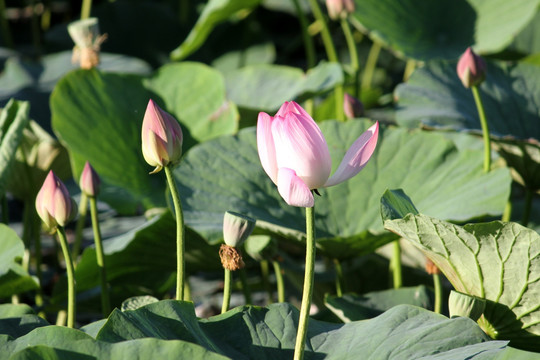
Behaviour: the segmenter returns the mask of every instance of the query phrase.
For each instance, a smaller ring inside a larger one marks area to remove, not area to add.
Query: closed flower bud
[[[467,88],[478,85],[484,81],[486,74],[486,64],[484,60],[479,56],[474,53],[470,47],[469,47],[462,56],[461,56],[457,65],[457,73],[464,86]]]
[[[338,20],[342,17],[345,18],[349,14],[354,13],[355,7],[354,0],[326,0],[326,4],[329,17],[333,20]]]
[[[226,244],[233,247],[237,247],[241,245],[247,238],[252,232],[255,226],[255,220],[247,216],[242,215],[234,212],[227,211],[224,216],[224,220],[223,229],[224,240]]]
[[[178,164],[181,158],[182,152],[183,134],[179,122],[161,108],[150,99],[144,117],[142,127],[142,150],[145,161],[150,165],[156,167],[150,174],[158,172],[165,166]]]
[[[361,101],[347,93],[345,93],[344,98],[344,102],[343,106],[345,115],[350,119],[353,118],[359,118],[364,116],[364,107]]]
[[[65,226],[76,214],[76,207],[74,202],[71,198],[66,187],[58,177],[51,170],[45,180],[36,198],[36,209],[38,214],[49,229],[53,229],[57,226]]]
[[[100,186],[100,179],[99,177],[89,162],[86,162],[85,166],[81,175],[79,185],[82,191],[87,195],[93,197],[97,196],[99,194]]]

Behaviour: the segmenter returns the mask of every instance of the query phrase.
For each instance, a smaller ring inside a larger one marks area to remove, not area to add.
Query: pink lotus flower
[[[355,8],[355,4],[353,0],[326,0],[326,4],[329,17],[333,20],[337,20],[341,17],[345,17],[349,14],[354,12]]]
[[[164,167],[170,164],[175,165],[179,163],[182,153],[183,134],[179,122],[161,108],[150,99],[144,117],[142,127],[142,150],[145,161],[150,165],[156,167],[150,174],[158,172]]]
[[[353,96],[345,92],[343,106],[345,115],[349,119],[355,118],[359,118],[364,116],[364,107],[361,101]]]
[[[479,56],[472,51],[471,47],[468,47],[462,56],[461,56],[457,65],[457,73],[464,86],[469,89],[472,86],[478,85],[484,81],[486,72],[486,64],[484,60]]]
[[[76,207],[74,202],[71,198],[67,189],[60,179],[51,170],[45,180],[36,198],[36,209],[38,214],[49,229],[51,229],[59,225],[64,227],[75,215]]]
[[[320,128],[304,109],[295,102],[285,102],[274,117],[262,112],[258,115],[257,134],[257,142],[259,157],[264,170],[278,187],[278,191],[288,205],[302,207],[313,207],[314,199],[311,190],[336,185],[349,179],[362,170],[372,155],[377,143],[379,127],[378,121],[359,137],[349,149],[335,173],[330,178],[331,166],[331,160],[328,147]]]
[[[80,178],[79,185],[81,189],[86,195],[94,197],[98,195],[100,188],[100,179],[98,175],[88,161],[87,161],[84,168]]]

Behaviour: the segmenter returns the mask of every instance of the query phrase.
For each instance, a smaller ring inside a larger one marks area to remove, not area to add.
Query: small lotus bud
[[[36,209],[38,214],[49,229],[52,229],[59,225],[64,226],[72,219],[73,219],[76,213],[76,206],[67,189],[60,179],[51,170],[45,180],[36,198]]]
[[[79,184],[82,191],[87,195],[93,197],[97,196],[99,194],[100,186],[100,179],[95,171],[88,161],[85,164],[83,171],[81,175]]]
[[[343,103],[344,112],[348,119],[364,117],[364,107],[361,101],[358,99],[347,93],[345,93],[344,98],[344,105]]]
[[[226,244],[222,244],[220,248],[219,253],[223,268],[233,271],[243,268],[245,266],[240,250],[235,247]]]
[[[479,56],[474,53],[470,47],[468,47],[464,54],[460,58],[457,65],[457,73],[464,86],[467,88],[478,85],[484,81],[486,73],[486,64],[484,60]]]
[[[101,35],[99,31],[99,24],[97,18],[89,18],[87,19],[75,21],[68,25],[68,31],[75,44],[73,51],[72,62],[74,63],[79,62],[82,69],[90,69],[96,67],[99,63],[100,46],[106,40],[106,35]]]
[[[224,240],[226,244],[233,247],[237,247],[241,245],[253,231],[255,226],[255,220],[247,216],[243,215],[233,212],[227,211],[224,216],[223,232],[224,236]]]
[[[150,99],[144,117],[142,127],[142,147],[143,157],[149,165],[157,167],[150,174],[159,172],[165,166],[178,164],[181,158],[182,152],[183,134],[179,122],[161,108]]]
[[[475,321],[477,321],[483,313],[485,309],[486,304],[486,300],[478,297],[466,294],[452,290],[450,294],[448,303],[449,309],[449,313],[451,318],[456,317],[468,317]]]
[[[354,13],[355,7],[354,0],[326,0],[326,4],[329,17],[333,20],[337,20],[343,17],[344,19],[349,14]]]

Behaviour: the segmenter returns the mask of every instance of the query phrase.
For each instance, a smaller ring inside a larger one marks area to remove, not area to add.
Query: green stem
[[[328,58],[329,62],[339,63],[339,61],[332,38],[328,27],[323,14],[317,0],[309,0],[310,6],[315,18],[321,25],[321,34],[323,42]],[[343,85],[336,85],[334,93],[335,98],[335,102],[336,118],[341,121],[344,121],[345,119],[343,108],[344,94]]]
[[[224,269],[224,287],[223,298],[222,309],[221,313],[225,313],[228,309],[230,304],[231,290],[232,276],[232,272],[228,269]]]
[[[263,287],[266,291],[268,295],[268,302],[269,304],[273,303],[273,293],[270,285],[269,278],[269,264],[267,260],[261,260],[260,265],[261,269],[262,283]]]
[[[79,216],[77,220],[75,232],[75,238],[74,243],[72,249],[72,257],[76,265],[78,257],[79,256],[82,242],[82,234],[84,227],[86,219],[88,206],[88,198],[86,194],[82,191],[81,195],[79,207]]]
[[[2,34],[2,37],[7,47],[13,49],[14,45],[12,35],[10,30],[8,21],[6,15],[6,9],[5,0],[0,0],[0,26]]]
[[[293,4],[295,8],[301,27],[302,35],[306,54],[307,64],[308,69],[315,67],[316,62],[315,51],[313,40],[310,35],[308,31],[308,27],[309,25],[305,14],[300,5],[299,0],[293,0]]]
[[[491,154],[490,137],[489,130],[485,113],[483,105],[479,91],[478,86],[474,85],[471,88],[474,97],[480,120],[482,130],[483,134],[484,146],[484,172],[489,172],[491,167]]]
[[[9,217],[8,206],[7,197],[4,193],[1,198],[1,209],[2,217],[1,222],[4,224],[8,225],[9,223]]]
[[[511,198],[509,198],[506,203],[504,211],[502,216],[501,221],[505,222],[509,222],[511,219],[512,212],[513,208],[513,204],[512,203]]]
[[[281,302],[279,303],[285,302],[285,296],[284,283],[282,271],[279,263],[277,260],[273,260],[272,262],[276,278],[277,290],[278,302]]]
[[[403,79],[404,82],[408,80],[411,75],[414,71],[416,67],[416,62],[414,59],[410,59],[408,60],[407,60],[404,72]]]
[[[307,334],[307,330],[313,290],[315,257],[316,253],[314,216],[314,207],[308,207],[306,210],[306,252],[305,271],[303,293],[297,334],[294,355],[294,360],[302,360],[304,355],[304,351]]]
[[[369,89],[371,88],[373,76],[375,71],[378,59],[381,49],[381,45],[378,41],[374,41],[370,49],[366,62],[362,79],[362,83],[361,86],[363,90]]]
[[[75,308],[76,310],[75,295],[76,294],[75,285],[74,268],[65,233],[64,229],[61,225],[57,227],[58,238],[61,246],[65,261],[66,265],[67,276],[68,286],[68,297],[67,320],[67,326],[73,329],[75,322]]]
[[[185,256],[184,225],[182,208],[178,190],[172,172],[172,168],[169,166],[165,166],[165,172],[170,191],[173,201],[176,219],[177,231],[176,230],[177,244],[177,272],[176,295],[176,300],[184,300],[185,265],[184,256]]]
[[[344,282],[343,273],[341,264],[339,260],[335,258],[333,261],[335,266],[336,278],[336,294],[339,298],[343,296]]]
[[[354,96],[360,99],[360,85],[359,80],[360,76],[359,69],[359,61],[356,43],[350,27],[349,23],[346,18],[341,18],[341,25],[346,41],[348,47],[350,60],[350,64],[352,71],[354,79]]]
[[[526,187],[525,197],[525,201],[523,214],[521,222],[523,226],[528,226],[532,205],[533,195],[534,195],[533,191],[527,188]]]
[[[390,262],[390,269],[392,273],[393,277],[393,283],[394,289],[399,289],[402,285],[402,277],[401,254],[401,249],[400,245],[399,240],[393,241],[393,251],[392,258]]]
[[[250,288],[247,279],[245,268],[243,268],[239,270],[240,277],[242,289],[244,296],[246,305],[247,304],[252,304],[252,300]]]
[[[82,1],[81,14],[81,20],[86,19],[90,17],[92,4],[92,0],[84,0]]]
[[[434,287],[435,297],[434,312],[439,314],[441,313],[442,305],[442,296],[443,298],[442,290],[442,286],[441,284],[440,275],[436,273],[433,276]]]
[[[97,202],[96,198],[92,196],[90,199],[90,208],[93,231],[94,237],[94,241],[96,249],[96,258],[98,266],[100,270],[101,301],[103,317],[107,318],[110,313],[110,308],[109,289],[108,291],[105,261],[99,224],[97,206]]]

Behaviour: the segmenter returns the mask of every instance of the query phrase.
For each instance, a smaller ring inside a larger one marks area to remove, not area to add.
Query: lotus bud
[[[355,7],[354,0],[326,0],[326,4],[328,12],[329,17],[333,20],[338,20],[343,17],[344,19],[349,14],[354,13]]]
[[[470,47],[468,47],[464,54],[460,58],[457,65],[457,73],[464,86],[467,88],[478,85],[484,81],[486,73],[486,63],[480,56],[476,55]]]
[[[344,112],[348,119],[364,117],[364,107],[361,101],[347,93],[345,93],[344,98],[344,105],[343,103]]]
[[[81,189],[87,196],[94,197],[98,195],[100,190],[100,179],[98,175],[88,161],[87,161],[84,167],[83,171],[81,175],[79,184]]]
[[[449,313],[451,318],[456,317],[468,317],[475,321],[477,321],[483,313],[485,309],[486,304],[486,300],[478,297],[466,294],[452,290],[449,297]]]
[[[36,209],[38,214],[49,229],[53,229],[57,226],[65,226],[69,221],[75,217],[76,213],[76,205],[72,198],[71,198],[67,189],[60,179],[51,170],[45,180],[36,198]]]
[[[224,240],[226,244],[233,247],[237,247],[241,245],[247,238],[252,232],[255,226],[255,220],[247,216],[233,212],[227,211],[224,216],[223,232],[224,236]]]
[[[142,127],[142,150],[144,158],[148,164],[155,167],[151,174],[159,172],[164,166],[171,165],[177,165],[180,161],[182,153],[183,134],[179,122],[168,113],[161,109],[153,100],[150,99],[144,116]]]
[[[89,18],[87,19],[75,21],[68,25],[68,31],[75,44],[73,51],[72,60],[73,64],[79,62],[82,69],[90,69],[96,67],[100,61],[99,57],[101,44],[105,41],[107,35],[100,35],[98,18]]]

